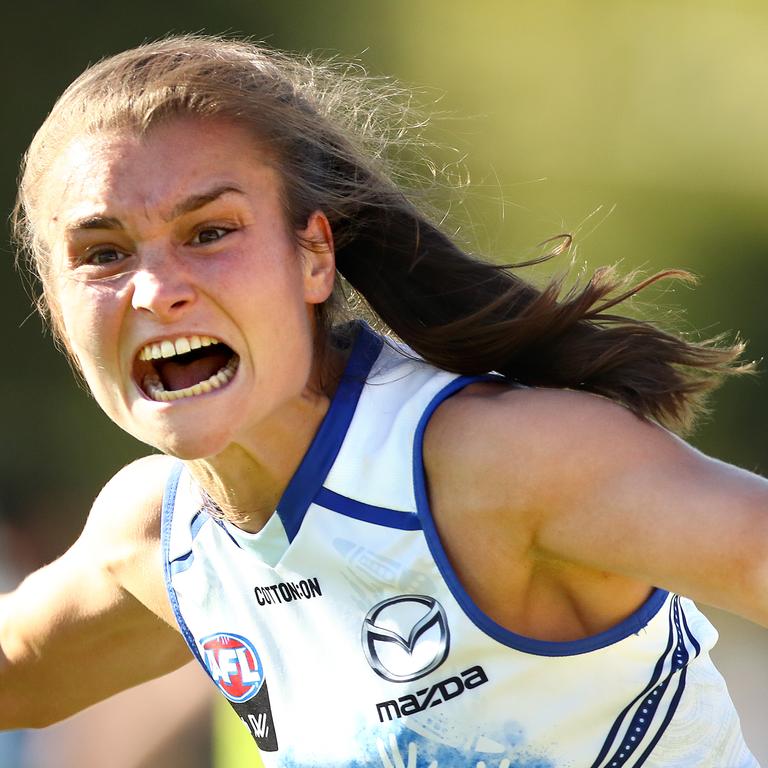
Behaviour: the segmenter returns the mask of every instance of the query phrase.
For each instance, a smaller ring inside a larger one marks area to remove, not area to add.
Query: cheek
[[[236,303],[262,318],[266,316],[276,323],[296,316],[297,309],[304,313],[304,294],[302,269],[296,254],[286,244],[276,244],[271,247],[261,247],[253,253],[242,251],[234,255],[233,260],[225,260],[213,266],[212,280],[220,289],[220,296],[232,298],[232,308]]]
[[[82,367],[93,356],[102,357],[102,351],[109,342],[109,334],[115,322],[115,291],[107,286],[94,286],[69,279],[61,281],[57,294],[57,300],[63,335],[66,342]],[[111,343],[116,344],[114,338]]]

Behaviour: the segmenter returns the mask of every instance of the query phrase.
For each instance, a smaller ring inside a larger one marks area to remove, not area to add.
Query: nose
[[[194,303],[196,296],[196,290],[189,276],[178,261],[168,256],[159,256],[154,258],[145,260],[141,267],[134,273],[132,281],[132,305],[135,310],[153,313],[160,321],[174,321]]]

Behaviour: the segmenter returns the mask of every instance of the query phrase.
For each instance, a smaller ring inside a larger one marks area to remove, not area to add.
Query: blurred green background
[[[577,267],[621,262],[623,271],[684,267],[702,277],[699,288],[654,291],[645,301],[647,313],[671,319],[677,328],[708,336],[735,330],[749,341],[749,358],[759,359],[768,353],[765,292],[768,275],[768,104],[764,92],[768,63],[768,6],[763,2],[550,0],[464,3],[433,0],[346,1],[240,0],[97,3],[30,0],[5,7],[0,63],[4,141],[0,153],[0,205],[12,209],[19,158],[58,94],[90,61],[172,31],[241,32],[281,48],[357,59],[374,74],[392,76],[418,90],[422,103],[434,102],[440,116],[429,136],[444,147],[434,153],[439,163],[459,163],[473,180],[470,188],[449,206],[457,228],[483,252],[506,261],[529,256],[537,243],[558,232],[575,233]],[[114,469],[145,450],[111,425],[73,380],[65,359],[52,348],[14,270],[11,245],[3,245],[0,316],[6,340],[7,372],[0,382],[4,406],[0,469],[0,521],[23,569],[59,553],[78,532],[91,498]],[[756,471],[768,472],[768,384],[763,376],[731,382],[717,395],[714,415],[692,438],[703,450]],[[764,652],[761,665],[744,671],[744,677],[768,683]],[[546,268],[559,271],[567,265],[567,258]],[[753,643],[765,643],[765,633],[754,633]]]

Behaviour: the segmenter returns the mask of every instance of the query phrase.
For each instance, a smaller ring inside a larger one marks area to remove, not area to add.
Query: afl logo
[[[262,663],[252,643],[244,637],[234,634],[222,633],[207,637],[199,641],[203,651],[203,660],[212,679],[227,698],[233,702],[242,702],[254,697],[261,687],[264,679]]]
[[[362,628],[362,646],[368,663],[379,676],[392,682],[409,682],[425,676],[439,667],[446,660],[449,650],[449,633],[446,615],[442,605],[431,597],[423,595],[404,595],[387,599],[374,606],[365,617]]]

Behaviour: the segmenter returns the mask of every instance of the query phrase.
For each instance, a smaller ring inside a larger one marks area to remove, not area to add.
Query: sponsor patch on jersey
[[[253,644],[247,639],[239,635],[228,633],[219,633],[200,640],[203,660],[212,679],[228,699],[233,702],[242,702],[256,696],[264,681],[264,672],[261,660]]]
[[[258,586],[253,589],[259,606],[287,603],[297,600],[310,599],[323,596],[318,577],[314,577],[294,582],[280,582],[266,586]]]
[[[364,653],[371,668],[380,676],[388,681],[402,683],[416,680],[437,669],[449,655],[450,635],[445,610],[439,602],[430,596],[410,594],[391,597],[378,603],[369,610],[363,622],[361,640]]]
[[[439,681],[433,685],[391,700],[376,703],[379,721],[392,720],[421,712],[427,709],[444,703],[463,694],[465,691],[473,689],[488,682],[488,678],[484,669],[479,665],[460,672],[460,676],[452,676],[446,679]]]

